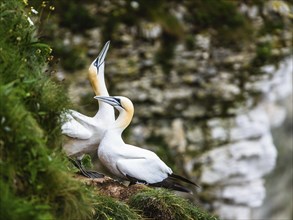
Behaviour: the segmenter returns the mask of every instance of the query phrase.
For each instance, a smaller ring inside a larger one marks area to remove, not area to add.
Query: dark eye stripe
[[[118,102],[121,107],[121,100],[118,98],[114,98],[117,102],[117,104]]]

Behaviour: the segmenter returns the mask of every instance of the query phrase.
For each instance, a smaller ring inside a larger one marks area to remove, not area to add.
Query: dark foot
[[[104,176],[104,174],[99,173],[95,171],[89,170],[84,169],[80,160],[74,160],[74,159],[69,157],[69,160],[72,162],[74,166],[78,168],[82,175],[86,176],[84,177],[93,178],[103,178]]]
[[[146,181],[137,179],[132,177],[128,175],[126,175],[126,176],[130,182],[128,186],[130,186],[136,184],[143,184],[148,185],[148,183]]]
[[[136,184],[136,182],[130,181],[128,186],[131,186]]]

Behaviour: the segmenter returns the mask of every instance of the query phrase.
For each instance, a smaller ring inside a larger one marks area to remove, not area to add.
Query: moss
[[[66,70],[69,72],[73,72],[77,70],[79,70],[85,67],[86,61],[85,57],[85,53],[82,48],[80,48],[76,46],[70,45],[64,46],[62,42],[61,42],[55,41],[57,42],[50,42],[54,45],[53,48],[53,55],[57,57],[61,57],[63,58],[60,62],[61,66]]]
[[[172,68],[172,58],[174,57],[174,53],[175,47],[177,40],[178,39],[169,34],[165,33],[163,33],[162,38],[162,44],[159,51],[157,53],[155,58],[157,63],[161,65],[164,72],[169,74]]]
[[[53,217],[50,212],[50,207],[46,205],[41,205],[39,201],[36,200],[38,199],[33,199],[30,201],[28,201],[20,199],[11,193],[10,186],[5,183],[1,180],[0,181],[1,197],[0,201],[1,209],[1,219],[20,219],[20,217],[24,220],[37,219],[35,220],[44,219],[53,219]]]
[[[216,38],[213,38],[213,44],[217,46],[232,46],[236,47],[245,41],[251,39],[252,35],[252,28],[247,18],[238,12],[237,7],[237,3],[232,1],[220,0],[202,0],[198,1],[190,1],[186,2],[187,10],[188,8],[189,14],[185,17],[186,21],[193,24],[192,31],[197,32],[201,32],[204,30],[211,29],[216,30],[217,34]]]
[[[151,4],[149,3],[151,2],[143,0],[145,1],[140,1],[141,3],[141,11],[143,10],[147,12],[147,16],[154,22],[160,25],[165,33],[170,36],[174,38],[179,39],[183,37],[184,35],[184,30],[183,26],[179,21],[170,11],[171,8],[169,4],[168,6],[168,1],[162,0],[156,1]]]
[[[92,161],[90,155],[86,154],[83,156],[83,157],[81,162],[84,168],[85,167],[87,169],[92,169],[93,167]]]
[[[113,16],[109,16],[99,7],[104,7],[99,3],[98,9],[101,13],[101,18],[104,19],[104,25],[102,25],[103,29],[104,39],[106,40],[110,39],[115,41],[119,41],[119,39],[113,39],[115,30],[119,25],[123,23],[127,26],[139,26],[140,21],[146,20],[152,22],[159,24],[162,28],[164,32],[177,38],[183,35],[183,28],[178,20],[170,11],[170,6],[168,1],[164,0],[153,1],[139,0],[137,2],[139,6],[138,8],[133,8],[130,1],[122,2],[111,2],[111,15]]]
[[[272,47],[271,43],[267,42],[265,43],[261,43],[257,45],[256,52],[256,56],[252,62],[253,64],[253,66],[260,66],[269,61],[270,59],[271,61],[272,53]]]
[[[211,130],[209,126],[208,125],[207,121],[205,121],[201,123],[201,129],[203,137],[203,142],[204,148],[207,152],[212,146],[211,140],[212,142],[211,134]]]
[[[277,34],[280,30],[284,30],[284,29],[286,26],[285,18],[283,17],[279,14],[275,12],[271,11],[270,12],[265,15],[266,14],[261,14],[261,16],[263,20],[263,25],[260,30],[259,33],[260,37],[261,35],[272,34]]]
[[[110,219],[117,220],[123,220],[134,219],[132,220],[142,219],[142,217],[126,204],[118,201],[106,196],[99,195],[97,198],[99,198],[98,199],[94,205],[95,211],[95,213],[93,219],[100,220],[106,220]]]
[[[26,204],[31,204],[37,197],[35,207],[49,206],[51,214],[61,219],[76,216],[80,218],[87,216],[89,212],[83,206],[90,207],[90,200],[87,199],[78,183],[73,180],[69,175],[63,162],[58,157],[56,153],[52,152],[46,148],[45,143],[46,137],[29,112],[25,111],[18,99],[8,93],[8,97],[2,94],[7,92],[7,87],[1,87],[0,93],[1,100],[5,100],[5,105],[1,105],[1,119],[5,118],[4,129],[1,129],[1,141],[3,141],[4,145],[1,157],[1,177],[10,188],[10,193],[7,195],[13,195]],[[9,200],[15,200],[12,196]]]
[[[194,14],[194,19],[197,23],[199,25],[202,27],[212,27],[219,28],[218,25],[223,24],[224,24],[231,27],[229,28],[234,28],[239,26],[243,24],[243,19],[244,19],[236,10],[236,5],[235,3],[223,0],[216,1],[214,0],[199,0],[201,1],[191,2],[191,1],[188,3],[194,7],[188,9],[193,10]]]
[[[143,191],[142,191],[133,196],[129,199],[129,203],[130,207],[140,210],[145,218],[160,219],[164,219],[168,220],[177,219],[210,220],[216,220],[216,217],[206,213],[188,201],[175,195],[175,194],[167,190],[163,189],[148,189]]]
[[[96,20],[88,11],[84,6],[80,0],[76,0],[68,2],[59,1],[55,1],[54,4],[56,9],[56,13],[62,14],[62,19],[59,19],[59,23],[61,27],[65,27],[76,33],[81,33],[86,30],[95,27],[97,22]]]
[[[196,47],[195,43],[195,39],[193,35],[187,35],[185,39],[185,43],[187,50],[191,50],[195,49],[195,45]]]

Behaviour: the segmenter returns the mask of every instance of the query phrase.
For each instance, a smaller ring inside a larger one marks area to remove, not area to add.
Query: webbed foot
[[[103,178],[104,176],[104,174],[99,173],[95,171],[90,170],[86,170],[82,165],[81,160],[76,160],[72,158],[69,157],[69,159],[73,164],[76,168],[77,167],[83,176],[94,179],[95,178]]]

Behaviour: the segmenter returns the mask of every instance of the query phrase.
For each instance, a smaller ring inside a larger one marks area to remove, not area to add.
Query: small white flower
[[[27,17],[27,19],[30,25],[33,26],[34,26],[34,24],[30,17]]]
[[[39,12],[32,7],[31,8],[31,12],[35,14],[39,14],[37,13]]]

